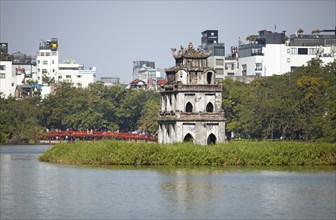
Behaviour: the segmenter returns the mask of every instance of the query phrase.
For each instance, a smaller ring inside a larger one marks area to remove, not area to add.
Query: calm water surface
[[[310,168],[237,168],[158,168],[112,167],[79,167],[39,162],[37,158],[43,152],[51,146],[0,146],[1,164],[0,219],[150,219],[336,219],[336,167]]]

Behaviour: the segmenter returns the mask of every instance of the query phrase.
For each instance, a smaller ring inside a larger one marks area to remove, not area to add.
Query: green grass
[[[63,143],[55,145],[39,157],[40,161],[70,164],[114,165],[134,165],[139,166],[152,165],[156,166],[160,165],[171,166],[230,166],[234,165],[241,166],[298,166],[307,165],[312,166],[329,165],[336,166],[336,144],[328,143],[285,142],[279,142],[263,141],[259,142],[251,141],[233,141],[227,144],[222,144],[206,146],[193,145],[192,143],[179,143],[166,145],[162,145],[157,143],[145,143],[113,141],[97,141],[93,142]]]

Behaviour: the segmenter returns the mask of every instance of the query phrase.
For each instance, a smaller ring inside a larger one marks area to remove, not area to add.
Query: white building
[[[320,58],[324,64],[334,61],[336,58],[336,35],[318,35],[314,34],[304,35],[291,35],[289,41],[286,41],[285,32],[279,33],[274,33],[264,30],[259,32],[259,36],[256,36],[256,39],[248,44],[240,45],[239,48],[239,67],[238,76],[253,76],[257,77],[262,76],[269,76],[283,74],[292,71],[296,68],[307,64],[307,62],[314,58]]]
[[[15,74],[13,77],[12,65],[12,61],[0,61],[0,97],[4,98],[8,98],[9,96],[13,96],[14,98],[16,86],[16,79]]]
[[[53,38],[47,41],[43,41],[40,45],[36,60],[37,64],[37,79],[36,79],[39,84],[44,84],[43,79],[47,77],[50,79],[54,79],[54,83],[61,82],[68,82],[73,84],[74,86],[86,88],[89,84],[94,82],[94,78],[96,74],[96,67],[91,67],[88,69],[84,69],[84,65],[78,64],[74,59],[67,60],[63,63],[59,63],[58,41],[57,38]]]
[[[79,64],[76,60],[70,59],[70,60],[63,61],[65,62],[59,64],[59,70],[57,76],[57,82],[66,82],[71,83],[75,86],[84,88],[88,87],[89,84],[94,82],[94,78],[96,75],[96,67],[91,67],[88,69],[84,69],[84,65]]]
[[[43,84],[43,78],[46,77],[57,79],[58,67],[59,63],[58,42],[57,38],[53,38],[50,40],[41,42],[39,47],[39,51],[36,58],[37,64],[37,79],[36,79],[39,84]]]

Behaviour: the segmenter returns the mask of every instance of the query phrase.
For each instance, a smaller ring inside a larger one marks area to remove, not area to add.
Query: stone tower
[[[216,143],[221,143],[225,141],[225,123],[224,114],[221,107],[222,99],[222,85],[215,82],[215,69],[207,67],[207,59],[210,53],[200,49],[194,49],[192,43],[189,43],[187,50],[181,46],[180,50],[172,49],[174,57],[176,61],[176,66],[166,69],[167,79],[167,84],[161,87],[161,107],[158,120],[159,128],[158,139],[159,143],[169,143],[191,141],[197,144],[205,145]]]

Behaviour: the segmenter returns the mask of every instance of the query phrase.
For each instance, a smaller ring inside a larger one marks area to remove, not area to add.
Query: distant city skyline
[[[117,1],[113,0],[99,1],[32,1],[0,0],[0,41],[9,43],[9,53],[19,52],[36,56],[41,40],[48,40],[58,37],[60,60],[75,59],[86,67],[97,66],[97,72],[96,81],[103,77],[120,77],[122,83],[132,81],[133,61],[154,61],[156,67],[164,69],[175,65],[170,48],[186,47],[190,41],[197,48],[201,43],[201,32],[208,30],[218,30],[219,42],[225,43],[225,53],[229,54],[231,46],[238,45],[238,40],[245,42],[248,35],[257,34],[261,30],[266,30],[279,32],[286,31],[287,35],[293,34],[301,27],[306,34],[315,29],[334,29],[336,25],[336,1],[309,1],[248,1],[229,1],[223,0],[205,1]]]

